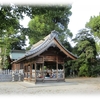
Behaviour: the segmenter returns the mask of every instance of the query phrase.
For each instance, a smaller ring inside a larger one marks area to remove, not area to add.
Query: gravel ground
[[[66,79],[66,82],[56,83],[50,83],[52,84],[48,83],[38,84],[35,85],[34,83],[24,82],[0,82],[0,95],[26,95],[26,94],[29,95],[49,95],[47,94],[52,95],[68,95],[72,94],[70,95],[74,94],[77,95],[75,94],[82,95],[80,94],[84,95],[82,94],[89,95],[93,95],[91,94],[95,95],[95,94],[99,95],[100,93],[100,77],[98,78],[74,78]]]

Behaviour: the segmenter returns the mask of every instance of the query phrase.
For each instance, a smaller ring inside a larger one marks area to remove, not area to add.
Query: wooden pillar
[[[25,79],[25,65],[23,63],[23,67],[24,77]]]
[[[26,65],[26,68],[27,78],[28,80],[28,65]]]
[[[27,67],[28,66],[24,65],[24,71],[25,77],[24,75],[24,80],[27,80]]]
[[[63,76],[65,82],[65,68],[63,63]]]
[[[32,63],[30,63],[30,81],[32,78]]]
[[[44,83],[44,62],[42,65],[42,71],[43,81]]]
[[[58,62],[56,62],[56,66],[57,72],[57,81],[58,79]]]
[[[44,56],[43,59],[43,83],[45,78],[44,74],[45,70],[44,72]]]
[[[18,70],[20,70],[21,66],[20,62],[18,65]]]
[[[57,71],[57,82],[58,80],[58,55],[56,58],[56,71],[57,69],[56,73]]]
[[[17,65],[16,63],[15,70],[17,69]]]
[[[35,66],[35,84],[36,82],[36,77],[37,79],[36,73],[37,75],[36,70],[36,63],[34,64]]]
[[[27,79],[29,82],[30,78],[30,65],[27,64]]]
[[[25,70],[25,63],[23,61],[23,67],[24,79],[24,81],[26,77]]]
[[[26,63],[25,66],[25,80],[28,80],[28,67]]]

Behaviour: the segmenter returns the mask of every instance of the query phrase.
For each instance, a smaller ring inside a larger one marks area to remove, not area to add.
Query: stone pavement
[[[36,83],[36,84],[32,82],[17,82],[18,84],[27,88],[31,88],[40,87],[47,87],[54,86],[58,86],[71,85],[78,85],[78,83],[76,82],[60,82],[46,83],[41,83],[43,82],[39,83]]]

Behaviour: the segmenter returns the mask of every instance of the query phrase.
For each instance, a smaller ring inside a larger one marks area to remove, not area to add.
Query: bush
[[[90,76],[89,73],[88,68],[90,67],[86,64],[82,64],[80,68],[79,67],[79,71],[78,76]]]
[[[66,68],[65,69],[65,77],[68,77],[70,74],[70,68],[68,67]]]
[[[96,65],[98,66],[94,66],[91,71],[92,71],[92,75],[90,76],[97,77],[99,74],[100,76],[100,65]]]

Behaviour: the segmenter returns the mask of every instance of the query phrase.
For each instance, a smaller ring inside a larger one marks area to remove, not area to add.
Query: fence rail
[[[11,70],[7,69],[9,70],[0,70],[0,74],[6,74],[10,75],[15,74],[20,74],[18,73],[23,74],[24,73],[23,70]]]

